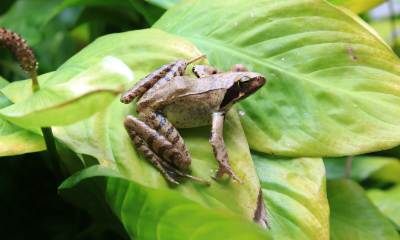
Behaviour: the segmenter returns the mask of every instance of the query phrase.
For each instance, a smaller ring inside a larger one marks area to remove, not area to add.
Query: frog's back
[[[156,90],[143,97],[137,104],[138,112],[145,108],[149,108],[155,111],[161,111],[174,126],[178,128],[188,128],[211,124],[212,116],[213,112],[218,111],[220,105],[226,93],[226,86],[221,85],[226,83],[212,78],[195,79],[180,77],[175,77],[165,84],[161,86]]]

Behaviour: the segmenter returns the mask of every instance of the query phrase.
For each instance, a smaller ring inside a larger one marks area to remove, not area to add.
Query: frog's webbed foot
[[[238,183],[243,184],[243,182],[236,176],[231,167],[227,152],[223,138],[223,124],[225,117],[225,112],[215,112],[213,115],[211,133],[210,140],[209,140],[212,146],[215,157],[219,164],[219,168],[215,176],[212,175],[210,176],[216,179],[219,179],[226,173],[233,179],[237,181]]]
[[[173,166],[171,164],[164,160],[160,158],[159,160],[163,166],[167,168],[178,175],[184,177],[188,178],[193,180],[202,182],[208,185],[211,185],[210,182],[196,177],[186,174],[180,171]]]
[[[232,179],[236,180],[239,184],[243,185],[243,183],[235,174],[229,164],[229,167],[227,167],[220,163],[219,169],[217,171],[215,175],[212,175],[211,173],[211,177],[217,180],[219,180],[225,173],[229,175]]]

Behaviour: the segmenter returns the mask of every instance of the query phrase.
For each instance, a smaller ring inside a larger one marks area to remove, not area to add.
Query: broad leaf
[[[375,189],[371,189],[367,191],[367,194],[375,205],[377,206],[380,211],[394,223],[395,223],[398,229],[400,230],[400,200],[399,202],[400,196],[400,185],[396,185],[396,186],[391,188],[387,190]]]
[[[80,74],[76,76],[67,83],[44,87],[24,100],[8,107],[0,110],[1,117],[21,126],[39,126],[41,127],[67,125],[86,118],[109,105],[119,93],[125,90],[125,85],[133,81],[133,75],[129,68],[121,61],[113,57],[106,57],[97,64]]]
[[[252,155],[261,184],[264,201],[271,226],[270,230],[275,239],[329,239],[329,209],[326,192],[325,172],[322,159],[318,158],[293,158],[270,155],[264,153],[252,152]]]
[[[99,163],[118,171],[124,176],[146,186],[151,186],[160,189],[170,189],[180,193],[204,206],[231,211],[251,219],[253,218],[260,186],[239,120],[242,116],[237,115],[234,109],[228,114],[224,129],[224,137],[231,162],[234,170],[246,184],[239,185],[226,176],[219,181],[211,180],[210,175],[211,171],[215,172],[218,166],[213,155],[212,148],[208,141],[210,126],[191,129],[179,130],[188,146],[192,156],[192,175],[212,181],[211,187],[186,179],[178,178],[180,185],[176,186],[167,182],[161,174],[145,159],[137,152],[125,131],[122,123],[125,117],[136,113],[133,105],[124,105],[116,98],[110,107],[83,121],[64,127],[53,128],[56,137],[62,141],[69,147],[83,156],[86,166],[91,165],[95,157]],[[71,78],[93,65],[98,63],[104,56],[111,55],[123,61],[135,74],[137,80],[165,64],[180,58],[190,59],[202,55],[193,45],[181,37],[153,29],[106,36],[99,39],[72,58],[49,77],[43,76],[42,85],[46,87],[68,82]],[[16,83],[6,89],[6,95],[14,101],[20,101],[22,97],[15,95],[28,91],[30,86]],[[323,169],[319,164],[316,169],[312,170],[320,181],[323,177]],[[302,231],[309,235],[307,228],[309,221],[302,220],[308,224],[302,225]],[[319,185],[316,191],[324,191],[323,185]],[[307,194],[310,189],[303,189],[300,194]],[[322,215],[326,214],[327,209],[322,207]],[[323,232],[323,226],[322,222],[318,231]],[[318,216],[316,221],[322,221],[323,217]],[[281,208],[287,203],[283,200]],[[311,199],[310,205],[316,203]],[[198,64],[205,64],[204,60]],[[295,208],[303,206],[296,205]],[[296,218],[301,219],[302,215]]]
[[[145,0],[145,1],[157,6],[162,7],[160,8],[168,9],[172,7],[178,3],[182,1],[183,0]]]
[[[251,97],[237,104],[237,109],[247,113],[241,119],[251,148],[259,151],[289,156],[328,156],[353,155],[390,148],[400,143],[400,114],[398,85],[400,85],[399,59],[387,46],[355,20],[326,1],[320,0],[292,0],[282,1],[266,0],[248,1],[236,0],[232,1],[222,0],[194,0],[183,2],[170,9],[166,13],[153,27],[184,37],[195,45],[202,53],[207,54],[212,65],[227,70],[235,63],[242,63],[252,71],[262,73],[267,79],[266,85]]]
[[[8,85],[9,83],[7,80],[0,76],[0,89],[1,89]]]
[[[46,148],[43,137],[30,131],[22,129],[15,130],[12,125],[11,128],[7,121],[0,119],[0,126],[2,129],[0,132],[0,156],[9,156],[18,155],[31,152],[36,152],[45,150]],[[3,129],[14,131],[9,134],[3,135]]]
[[[357,240],[361,239],[366,240],[399,240],[400,238],[397,232],[386,218],[374,205],[365,193],[363,189],[356,183],[350,180],[331,180],[327,182],[327,187],[328,199],[331,212],[330,214],[331,240],[340,240],[344,239],[349,240]]]
[[[251,222],[229,212],[210,210],[191,200],[171,191],[160,190],[143,186],[126,178],[117,172],[102,166],[94,166],[77,173],[66,180],[59,188],[59,194],[69,201],[89,211],[93,215],[98,215],[102,212],[108,212],[112,220],[113,212],[123,224],[131,239],[217,239],[272,239],[270,232]]]
[[[385,44],[387,43],[375,29],[361,18],[361,17],[353,12],[348,8],[345,6],[341,5],[337,7],[343,12],[354,19],[357,22],[361,25],[367,30],[371,33],[389,48],[390,48],[389,45]]]
[[[360,182],[365,180],[368,178],[381,181],[389,182],[393,182],[400,183],[400,161],[396,158],[372,156],[355,156],[352,162],[350,174],[351,179]],[[324,158],[324,163],[326,167],[327,175],[327,179],[334,179],[343,178],[344,176],[346,165],[346,158]]]
[[[46,148],[43,137],[37,134],[31,132],[5,120],[0,118],[0,157],[5,156],[19,155],[24,153],[42,151]],[[12,104],[5,96],[0,93],[0,109],[1,109]]]
[[[210,126],[180,131],[188,146],[192,156],[192,174],[198,177],[212,181],[211,188],[204,184],[179,178],[180,186],[171,184],[143,157],[138,153],[123,126],[125,116],[135,114],[134,104],[126,105],[115,99],[110,107],[83,121],[64,127],[53,128],[54,135],[75,152],[82,154],[85,166],[90,166],[97,161],[120,172],[127,177],[145,185],[165,189],[171,188],[204,205],[215,208],[229,210],[252,219],[257,205],[257,199],[260,187],[245,137],[240,124],[239,118],[235,110],[229,113],[225,125],[225,140],[232,165],[236,173],[246,184],[240,185],[226,176],[219,181],[211,180],[210,174],[218,168],[211,146],[208,141]],[[90,67],[96,65],[106,56],[110,55],[123,61],[134,72],[136,81],[163,65],[181,58],[190,59],[202,55],[195,47],[183,38],[157,30],[144,30],[106,36],[99,39],[72,58],[56,71],[39,77],[43,89],[56,87],[62,85],[68,85],[86,71],[90,71]],[[30,82],[17,82],[10,85],[1,91],[11,100],[20,104],[27,101],[31,90]],[[90,76],[101,76],[108,81],[111,80],[98,71]],[[74,166],[68,166],[74,162],[66,164],[69,169],[79,169],[80,165]],[[77,113],[82,109],[77,109],[73,115],[81,118],[83,114]],[[65,121],[60,117],[51,117],[55,121]],[[48,119],[38,118],[39,122]],[[99,82],[92,86],[101,86]],[[110,82],[100,83],[104,85]],[[84,108],[84,104],[79,107]]]
[[[346,7],[357,14],[359,14],[369,10],[381,4],[387,0],[367,0],[369,1],[361,0],[327,0],[333,4],[337,5],[341,5]]]
[[[64,9],[71,6],[87,6],[85,7],[91,6],[107,8],[117,9],[126,14],[131,15],[132,19],[137,17],[137,12],[141,13],[145,18],[151,26],[163,13],[163,9],[158,8],[147,3],[141,0],[128,0],[130,1],[122,0],[115,0],[111,1],[105,0],[64,0],[62,4],[61,4],[59,8],[59,12]]]
[[[229,112],[224,128],[224,137],[232,167],[245,184],[241,185],[226,176],[217,181],[211,179],[210,174],[215,172],[218,168],[211,146],[208,142],[210,127],[208,126],[180,131],[189,149],[192,158],[191,175],[211,181],[211,186],[183,178],[178,178],[179,186],[170,183],[164,177],[154,166],[137,151],[125,130],[122,123],[126,116],[135,112],[132,106],[124,105],[117,100],[106,110],[98,113],[86,120],[66,127],[53,128],[55,135],[72,149],[78,153],[94,156],[100,164],[114,169],[130,179],[147,186],[163,189],[172,189],[205,206],[218,209],[229,210],[250,219],[254,218],[260,186],[243,132],[241,128],[237,113],[233,111]],[[86,161],[86,165],[93,164]],[[92,160],[88,157],[85,161]]]

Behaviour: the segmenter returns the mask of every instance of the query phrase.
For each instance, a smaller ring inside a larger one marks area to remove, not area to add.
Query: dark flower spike
[[[36,70],[38,66],[35,55],[33,51],[26,42],[26,40],[20,37],[20,35],[13,32],[2,27],[0,30],[0,44],[12,52],[19,62],[23,70],[31,75],[32,81],[32,91],[35,92],[41,89],[37,79],[37,75]],[[62,174],[59,163],[60,159],[57,151],[51,127],[44,127],[46,128],[41,128],[47,149],[49,153],[56,176],[61,180],[62,178]]]
[[[32,85],[33,91],[37,91],[40,87],[37,81],[36,69],[38,68],[38,63],[36,59],[35,55],[33,51],[26,42],[26,40],[20,37],[20,35],[15,33],[10,30],[6,30],[3,26],[0,30],[0,45],[4,46],[4,47],[12,52],[19,62],[24,71],[31,74],[32,80]]]

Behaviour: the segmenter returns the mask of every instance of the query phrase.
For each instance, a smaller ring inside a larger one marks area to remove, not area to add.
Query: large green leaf
[[[353,181],[349,180],[331,180],[327,182],[327,187],[328,199],[331,212],[330,214],[331,240],[357,240],[361,239],[366,240],[399,240],[400,238],[397,232],[386,218],[380,212],[374,205],[359,185]]]
[[[328,156],[351,155],[390,148],[400,143],[400,112],[398,87],[400,83],[399,59],[386,45],[351,17],[326,1],[320,0],[292,0],[282,1],[266,0],[248,1],[236,0],[232,1],[222,0],[195,0],[183,2],[170,9],[166,13],[153,27],[185,37],[209,58],[212,65],[227,70],[235,63],[242,63],[252,71],[259,72],[266,76],[267,82],[265,86],[251,97],[237,104],[237,109],[246,113],[241,119],[251,148],[259,151],[290,156]]]
[[[326,193],[325,171],[323,163],[321,158],[293,158],[270,155],[264,153],[252,152],[252,155],[261,184],[264,201],[271,226],[270,230],[275,239],[329,239],[329,208]]]
[[[39,126],[41,127],[67,125],[86,118],[109,105],[119,93],[125,90],[125,85],[133,82],[133,75],[129,68],[122,62],[116,58],[110,56],[105,58],[97,64],[87,70],[76,76],[66,83],[44,87],[24,100],[8,107],[0,110],[1,117],[21,126]],[[45,79],[51,79],[55,74]],[[3,93],[7,92],[6,88]]]
[[[348,8],[345,6],[341,5],[337,7],[343,12],[352,18],[367,30],[371,33],[375,35],[376,39],[377,38],[389,48],[390,48],[389,45],[387,45],[385,41],[377,31],[361,18],[360,16],[353,12]]]
[[[400,185],[396,185],[396,186],[391,188],[387,190],[375,189],[371,189],[367,191],[368,196],[369,196],[372,201],[384,215],[388,217],[392,222],[396,224],[397,227],[400,231],[400,200],[399,202],[400,196]]]
[[[9,83],[7,80],[0,76],[0,89],[1,89],[8,85]]]
[[[69,126],[53,128],[54,135],[77,153],[82,154],[86,166],[90,166],[96,161],[105,166],[111,167],[130,179],[149,186],[165,189],[173,189],[206,206],[221,209],[229,210],[252,219],[256,208],[260,187],[245,137],[241,127],[238,115],[234,109],[228,114],[224,129],[225,140],[232,165],[236,173],[246,184],[240,185],[226,176],[219,181],[212,180],[211,188],[202,183],[179,179],[182,184],[178,186],[169,183],[145,158],[138,154],[123,126],[123,119],[130,114],[135,114],[134,104],[128,105],[123,104],[116,98],[109,108],[97,113],[93,117]],[[91,66],[95,65],[105,56],[110,55],[119,59],[129,66],[136,76],[136,80],[148,74],[164,64],[174,61],[179,58],[190,59],[202,55],[193,45],[183,38],[157,30],[145,30],[105,36],[99,39],[72,58],[55,72],[41,76],[39,80],[44,89],[70,83],[70,79]],[[192,174],[211,181],[210,173],[218,168],[211,146],[208,141],[210,126],[180,131],[188,146],[192,156]],[[27,100],[25,94],[29,95],[30,84],[23,83],[13,83],[2,91],[11,101],[21,103]],[[74,169],[80,167],[75,165]]]
[[[369,10],[381,4],[388,0],[367,0],[369,1],[361,0],[327,0],[333,4],[338,5],[342,5],[348,8],[357,14],[359,14]]]
[[[157,6],[162,7],[160,8],[168,9],[175,5],[176,4],[182,1],[183,0],[145,0],[145,1]]]
[[[24,153],[42,151],[46,148],[43,137],[37,134],[31,132],[5,120],[0,118],[0,157],[5,156],[19,155]],[[1,109],[12,104],[12,102],[0,93],[0,109]],[[0,85],[2,79],[0,77]],[[6,83],[6,81],[3,82]]]
[[[361,182],[368,178],[381,181],[389,182],[393,182],[400,183],[400,163],[399,159],[395,158],[374,156],[355,156],[352,163],[351,168],[350,175],[351,179]],[[334,179],[343,178],[345,173],[346,164],[347,158],[324,158],[324,163],[326,167],[327,175],[327,179]]]
[[[59,193],[67,200],[89,211],[93,215],[103,215],[102,212],[108,212],[109,219],[113,219],[113,212],[124,226],[131,239],[219,239],[272,239],[271,233],[251,222],[226,211],[217,211],[208,209],[193,201],[173,192],[146,187],[130,180],[109,168],[101,166],[94,166],[77,173],[66,180],[59,188]]]
[[[165,12],[161,9],[151,5],[141,0],[115,0],[111,1],[105,0],[64,0],[62,4],[60,5],[59,10],[60,11],[68,7],[73,6],[92,6],[117,9],[128,14],[133,15],[130,17],[137,17],[137,11],[141,13],[145,18],[150,25],[151,25]]]
[[[117,100],[107,109],[86,120],[66,127],[53,128],[54,135],[78,153],[94,156],[100,164],[118,171],[128,178],[144,185],[162,189],[170,189],[176,191],[197,202],[209,207],[231,211],[251,219],[254,217],[260,186],[243,132],[236,112],[232,111],[228,114],[224,132],[224,136],[232,166],[236,173],[246,184],[240,185],[226,176],[219,181],[211,180],[210,174],[218,169],[218,165],[213,154],[212,148],[208,141],[210,128],[204,127],[182,131],[179,131],[188,146],[192,159],[192,175],[211,181],[211,186],[183,178],[178,178],[179,186],[169,183],[158,170],[141,155],[137,151],[134,147],[122,124],[124,117],[135,112],[132,106],[124,105]]]

